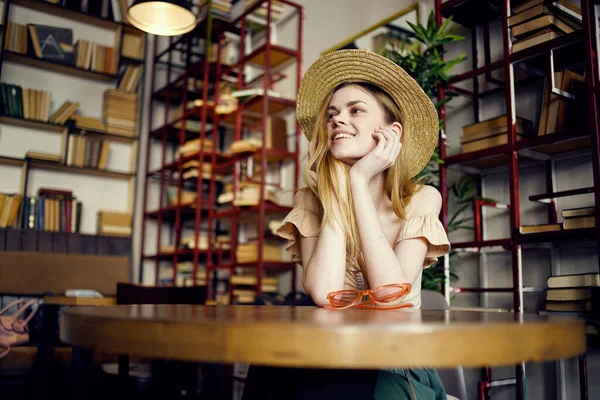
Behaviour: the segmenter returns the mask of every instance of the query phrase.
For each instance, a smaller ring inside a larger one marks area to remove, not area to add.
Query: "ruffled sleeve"
[[[428,214],[413,215],[407,219],[402,226],[395,244],[405,239],[421,237],[425,238],[428,242],[428,247],[423,266],[427,268],[437,261],[438,258],[446,254],[450,251],[450,244],[444,228],[437,216]]]
[[[319,213],[314,200],[314,196],[309,189],[300,189],[295,196],[295,203],[292,210],[283,220],[281,226],[274,232],[279,236],[287,240],[286,250],[292,255],[292,261],[297,262],[301,262],[301,255],[300,236],[309,237],[314,236],[318,236],[319,232],[320,220]]]

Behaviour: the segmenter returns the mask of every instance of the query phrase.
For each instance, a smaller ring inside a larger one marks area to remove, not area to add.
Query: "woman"
[[[342,50],[324,55],[308,69],[299,88],[297,103],[297,117],[309,142],[309,155],[305,176],[308,187],[296,192],[293,210],[287,215],[277,233],[288,241],[287,249],[303,267],[303,286],[318,306],[328,305],[327,294],[344,288],[365,289],[396,283],[411,283],[411,292],[400,302],[411,303],[415,309],[421,306],[420,288],[422,271],[450,250],[447,234],[438,218],[441,207],[441,195],[434,187],[420,185],[412,180],[429,161],[436,144],[438,135],[438,116],[432,102],[416,82],[402,69],[387,58],[362,50]],[[417,399],[446,399],[446,393],[434,369],[380,370],[375,387],[375,398]]]

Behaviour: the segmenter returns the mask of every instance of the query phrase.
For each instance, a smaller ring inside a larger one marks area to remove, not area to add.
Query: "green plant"
[[[464,36],[456,34],[457,26],[450,26],[452,18],[446,19],[439,27],[436,23],[434,13],[430,12],[426,26],[409,22],[412,31],[410,36],[395,37],[393,33],[388,34],[391,50],[384,50],[383,54],[401,67],[418,82],[438,110],[449,102],[456,95],[448,87],[450,76],[450,71],[458,64],[468,58],[464,52],[453,59],[444,59],[444,45],[464,40]],[[463,217],[463,213],[471,206],[473,200],[477,198],[476,193],[476,181],[471,176],[465,176],[462,180],[453,185],[449,191],[457,207],[450,219],[448,225],[448,233],[464,229],[474,229],[469,223],[470,218]],[[422,288],[439,291],[443,285],[446,279],[443,260],[439,261],[423,271]],[[443,163],[436,148],[429,162],[416,178],[421,179],[423,183],[439,187],[439,164]],[[444,99],[438,99],[438,88],[442,88],[444,93]],[[458,275],[452,269],[449,276],[454,279],[459,279]],[[457,252],[451,251],[449,256],[454,257]],[[444,129],[443,122],[440,120],[440,129]]]

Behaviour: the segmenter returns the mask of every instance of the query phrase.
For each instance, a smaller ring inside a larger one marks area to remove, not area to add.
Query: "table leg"
[[[588,388],[587,369],[587,365],[586,356],[587,355],[583,354],[579,356],[579,367],[580,389],[580,394],[581,400],[588,400]]]
[[[90,388],[92,381],[93,351],[84,347],[73,346],[69,391],[71,400],[86,400],[90,398]]]
[[[37,339],[37,348],[36,359],[33,372],[32,396],[36,399],[45,399],[50,397],[52,383],[57,381],[54,367],[55,361],[55,346],[58,340],[58,325],[59,305],[40,304],[40,308],[41,318],[40,335]]]

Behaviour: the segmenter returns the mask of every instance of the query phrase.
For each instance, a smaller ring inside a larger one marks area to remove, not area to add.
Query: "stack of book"
[[[198,264],[195,283],[193,277],[193,263],[188,261],[186,262],[181,262],[177,263],[177,273],[175,276],[175,282],[173,282],[174,271],[173,267],[161,268],[159,272],[159,284],[173,284],[176,286],[190,286],[194,285],[202,286],[206,286],[206,267],[202,264]],[[214,275],[214,270],[211,273],[211,280]]]
[[[76,167],[89,168],[103,170],[107,169],[110,150],[110,142],[92,137],[87,137],[83,135],[71,135],[69,139],[68,150],[67,165]]]
[[[591,228],[595,227],[595,207],[582,207],[584,208],[567,209],[562,211],[563,221],[563,226],[565,230],[574,229]]]
[[[137,60],[143,60],[145,53],[145,44],[144,35],[135,33],[131,31],[125,31],[122,38],[121,53],[122,56]]]
[[[515,39],[512,44],[512,51],[516,52],[573,32],[581,27],[582,20],[580,7],[573,4],[566,0],[556,0],[549,2],[545,0],[528,0],[513,8],[512,15],[509,19],[508,23],[511,28],[512,35]]]
[[[58,118],[56,113],[50,118],[50,114],[51,93],[47,91],[41,90],[23,88],[19,85],[4,83],[0,83],[2,102],[2,111],[4,115],[47,122],[50,119],[54,119],[49,122],[54,122],[53,120]]]
[[[10,194],[0,193],[0,228],[13,228],[17,220],[17,216],[19,212],[22,200],[22,196],[17,194]]]
[[[180,241],[179,248],[191,250],[196,248],[200,250],[208,250],[208,232],[201,231],[198,235],[198,240],[199,241],[195,242],[195,234],[186,235],[181,237]],[[218,235],[213,237],[213,247],[218,249],[227,250],[231,248],[230,244],[230,240],[229,236],[225,235]]]
[[[596,273],[585,273],[583,274],[577,274],[554,276],[548,277],[547,282],[546,301],[545,308],[549,311],[578,312],[596,312],[600,311],[600,274]]]
[[[263,3],[250,14],[251,18],[246,21],[252,29],[259,29],[259,27],[255,26],[258,22],[264,24],[267,17],[268,7],[268,2],[261,2]],[[234,0],[230,1],[232,5],[231,10],[231,18],[236,19],[243,13],[258,2],[263,0]],[[281,2],[277,1],[271,1],[271,22],[275,22],[280,19],[283,11],[283,6]]]
[[[230,183],[225,185],[223,192],[218,196],[217,201],[220,204],[224,204],[233,202],[233,206],[255,206],[259,204],[260,198],[260,184],[252,182],[239,182],[239,190],[236,197],[233,191],[233,184]],[[276,190],[269,189],[265,186],[264,200],[269,201],[277,205],[282,205]]]
[[[236,252],[237,263],[250,263],[258,261],[258,252],[259,250],[258,243],[246,243],[237,245]],[[269,262],[279,262],[290,261],[289,256],[283,254],[283,247],[278,245],[264,244],[263,249],[262,260]]]
[[[463,135],[460,139],[463,153],[466,153],[493,147],[503,145],[508,143],[507,126],[507,122],[506,115],[497,117],[468,125],[463,127]],[[522,136],[533,135],[533,125],[532,121],[521,117],[516,117],[516,126],[517,140],[521,140]]]
[[[129,93],[133,93],[136,91],[142,75],[142,70],[141,66],[134,66],[130,65],[125,68],[125,72],[121,76],[118,86],[118,90],[124,92]]]
[[[205,138],[204,143],[201,138],[196,138],[198,139],[189,140],[177,149],[175,156],[176,159],[183,157],[187,157],[199,153],[202,145],[203,145],[204,152],[208,152],[212,151],[213,141]]]
[[[127,212],[106,211],[102,210],[97,212],[97,234],[101,235],[122,236],[129,237],[132,233],[132,214]]]
[[[26,54],[28,47],[28,41],[27,26],[22,24],[17,23],[12,21],[8,21],[7,23],[5,43],[5,50],[13,52],[22,54]]]
[[[37,193],[37,197],[26,197],[23,202],[22,219],[22,229],[32,229],[44,231],[74,233],[79,232],[81,219],[82,207],[82,203],[73,194],[71,190],[58,189],[54,188],[40,188]]]
[[[182,174],[182,179],[194,179],[199,177],[201,167],[202,173],[202,179],[211,179],[212,165],[208,162],[201,162],[198,160],[191,160],[186,162],[182,166],[183,173]],[[220,181],[224,177],[220,174],[215,174],[215,179]]]
[[[200,0],[201,13],[205,13],[208,11],[209,3],[211,3],[211,11],[213,15],[217,16],[221,19],[228,21],[231,21],[231,16],[232,0]]]
[[[137,95],[113,89],[109,89],[104,92],[103,114],[102,121],[106,126],[106,132],[119,135],[135,137],[137,116]]]
[[[595,207],[584,207],[580,208],[566,209],[562,211],[563,223],[552,223],[533,225],[524,225],[520,226],[520,233],[524,234],[533,233],[565,230],[589,228],[595,227]]]
[[[256,286],[258,282],[256,275],[232,275],[230,278],[230,283],[232,286],[236,286],[233,290],[233,295],[237,303],[254,303],[256,296]],[[276,277],[272,277],[262,276],[261,291],[264,293],[276,293],[278,290],[278,281]]]
[[[195,191],[181,189],[181,193],[178,193],[178,189],[170,187],[166,189],[167,204],[168,206],[187,205],[195,205],[197,195]]]
[[[538,135],[543,135],[555,133],[567,135],[580,135],[584,128],[587,117],[587,108],[583,101],[586,95],[586,88],[584,76],[573,71],[566,69],[554,72],[554,83],[555,87],[569,94],[573,95],[576,99],[569,99],[550,92],[550,80],[547,76],[545,79],[538,126]]]

